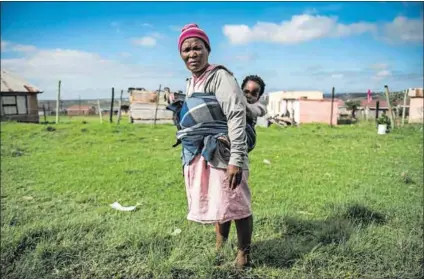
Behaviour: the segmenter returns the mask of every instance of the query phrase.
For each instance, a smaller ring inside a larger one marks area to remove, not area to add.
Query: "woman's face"
[[[180,54],[188,69],[194,74],[199,74],[205,69],[208,64],[208,59],[209,53],[204,43],[201,39],[195,38],[189,38],[184,41],[182,45]]]
[[[247,81],[243,89],[243,91],[246,97],[248,103],[252,104],[258,101],[259,97],[259,94],[261,90],[261,88],[259,84],[253,81],[249,80],[250,81]]]

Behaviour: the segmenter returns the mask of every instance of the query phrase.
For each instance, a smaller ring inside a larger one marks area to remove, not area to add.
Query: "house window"
[[[2,108],[5,115],[7,115],[28,114],[27,101],[27,96],[2,96]]]
[[[27,96],[16,96],[17,98],[17,108],[18,114],[28,114],[27,103]]]

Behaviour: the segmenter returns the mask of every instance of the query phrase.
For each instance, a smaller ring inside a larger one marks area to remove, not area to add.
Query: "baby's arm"
[[[251,119],[256,119],[257,117],[261,117],[265,115],[267,113],[266,108],[265,106],[258,101],[258,102],[251,104],[247,103],[246,106],[246,116]]]

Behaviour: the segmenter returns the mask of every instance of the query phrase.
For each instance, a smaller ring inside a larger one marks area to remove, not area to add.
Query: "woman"
[[[209,39],[205,32],[195,24],[189,24],[184,26],[180,35],[178,45],[181,57],[193,77],[187,79],[186,98],[178,121],[181,130],[177,131],[177,138],[182,142],[183,148],[182,156],[183,160],[185,182],[189,211],[187,219],[204,224],[215,224],[216,234],[216,247],[219,251],[228,237],[231,221],[235,221],[237,230],[238,244],[236,267],[245,267],[250,265],[250,251],[253,222],[251,207],[251,196],[247,181],[249,173],[246,138],[246,100],[232,73],[222,66],[209,64],[208,59],[211,49]]]

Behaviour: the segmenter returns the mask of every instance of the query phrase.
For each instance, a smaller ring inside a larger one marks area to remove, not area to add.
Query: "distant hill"
[[[336,93],[334,97],[340,99],[344,101],[354,99],[363,99],[367,98],[367,92],[363,93],[363,92],[358,93],[356,92],[352,93]],[[380,92],[373,92],[372,94],[373,98],[377,97],[384,97],[384,93]],[[324,96],[324,98],[331,98],[331,93],[325,93]]]
[[[93,100],[88,99],[82,100],[84,99],[78,100],[61,100],[60,108],[65,109],[71,106],[76,105],[86,105],[93,106],[97,107],[97,99],[91,99]],[[56,100],[38,100],[38,105],[41,109],[44,105],[47,110],[51,110],[56,108]],[[100,99],[100,106],[103,108],[110,108],[110,99]],[[129,105],[129,101],[128,98],[123,98],[122,105]],[[116,108],[119,104],[119,96],[118,99],[114,99],[114,105]]]

